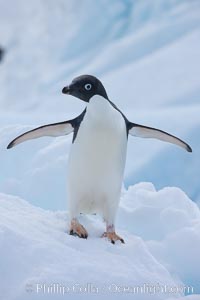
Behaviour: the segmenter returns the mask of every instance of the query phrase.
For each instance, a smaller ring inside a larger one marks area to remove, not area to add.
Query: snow
[[[94,287],[99,288],[97,296],[105,295],[111,299],[118,297],[125,298],[133,298],[133,287],[146,287],[146,292],[134,294],[135,299],[152,299],[152,293],[155,300],[167,299],[172,296],[178,298],[182,295],[184,290],[196,294],[200,292],[199,287],[200,268],[197,260],[200,250],[200,211],[197,205],[192,201],[179,188],[167,188],[157,191],[151,183],[141,183],[123,190],[117,221],[117,231],[125,240],[125,244],[118,243],[114,245],[107,240],[100,237],[105,228],[101,219],[96,216],[82,216],[81,221],[90,233],[87,240],[68,235],[67,231],[68,221],[68,213],[64,211],[50,211],[34,206],[18,197],[4,194],[0,194],[0,247],[1,251],[0,262],[2,275],[1,280],[2,289],[1,293],[2,299],[36,299],[39,295],[40,299],[49,299],[49,294],[44,292],[44,283],[46,287],[55,284],[62,285],[71,289],[68,293],[74,299],[79,298],[78,288],[92,284],[93,290],[80,294],[84,298],[94,296]],[[161,291],[147,290],[148,286],[165,287],[169,290]],[[58,290],[51,294],[55,300],[63,297]],[[169,289],[177,287],[177,291],[172,295]],[[129,287],[129,292],[122,290]]]
[[[199,300],[199,295],[190,295],[186,297],[180,297],[179,300]],[[170,300],[175,300],[175,298],[169,298],[171,299],[167,299]]]
[[[0,45],[6,52],[0,64],[0,200],[0,275],[2,300],[36,298],[49,299],[50,295],[36,294],[36,283],[59,283],[72,286],[75,282],[83,283],[92,282],[98,286],[114,283],[131,286],[159,283],[171,287],[191,285],[194,289],[193,294],[200,294],[199,284],[200,272],[199,258],[200,248],[200,214],[198,206],[200,202],[199,170],[200,90],[199,80],[200,76],[199,60],[200,46],[200,9],[199,0],[142,0],[138,1],[120,0],[48,1],[0,0]],[[133,122],[162,129],[176,135],[191,145],[193,151],[191,155],[172,145],[153,140],[129,138],[124,184],[117,222],[118,233],[124,237],[126,244],[113,246],[108,241],[98,238],[105,229],[100,219],[93,216],[84,217],[83,222],[91,235],[87,241],[69,236],[66,231],[68,221],[66,187],[67,161],[72,137],[43,138],[22,144],[11,150],[5,149],[9,142],[19,134],[43,124],[63,121],[77,116],[84,109],[84,103],[72,97],[61,95],[61,89],[75,77],[84,73],[96,75],[102,80],[110,98],[126,115]],[[176,293],[137,294],[134,299],[176,299],[193,300],[199,299],[199,295],[187,295],[187,290]],[[105,295],[110,298],[133,298],[132,293],[109,293]],[[25,292],[29,284],[33,284],[34,292]],[[79,298],[78,293],[71,293],[72,298]],[[83,294],[83,298],[95,296]],[[56,299],[62,295],[51,295]]]

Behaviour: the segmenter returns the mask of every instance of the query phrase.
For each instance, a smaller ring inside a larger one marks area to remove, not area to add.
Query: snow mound
[[[199,285],[200,269],[198,264],[200,249],[200,211],[196,204],[189,199],[179,188],[166,188],[157,192],[151,183],[141,183],[123,191],[117,221],[117,231],[124,238],[126,243],[113,245],[100,237],[104,229],[104,225],[98,216],[81,216],[81,221],[90,233],[87,240],[76,238],[67,234],[68,216],[67,211],[49,211],[36,207],[17,197],[5,194],[0,194],[0,247],[1,251],[0,262],[2,275],[1,280],[2,289],[1,293],[2,299],[48,299],[52,296],[55,299],[63,298],[62,291],[74,299],[78,299],[81,293],[82,298],[94,297],[94,293],[100,296],[104,295],[112,299],[117,298],[128,298],[146,300],[154,298],[158,300],[172,298],[176,299],[188,293],[199,293]],[[52,287],[51,291],[47,291],[48,286]],[[193,295],[189,300],[196,299]],[[87,286],[86,291],[82,288]]]

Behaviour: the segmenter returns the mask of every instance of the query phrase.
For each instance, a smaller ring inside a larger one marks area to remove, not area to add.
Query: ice
[[[1,251],[0,262],[2,275],[1,280],[2,289],[1,296],[6,299],[23,299],[41,297],[48,300],[49,294],[44,294],[42,284],[50,285],[58,283],[72,288],[74,284],[85,286],[90,283],[99,288],[98,296],[102,297],[102,293],[112,299],[119,297],[145,300],[150,299],[167,299],[171,296],[169,288],[180,287],[172,297],[179,297],[184,294],[184,290],[194,294],[199,292],[199,281],[200,221],[200,211],[196,204],[189,199],[179,188],[166,188],[157,192],[151,183],[141,183],[123,191],[117,222],[117,231],[125,240],[125,244],[118,243],[114,245],[107,240],[100,237],[104,230],[104,223],[96,216],[82,216],[81,221],[90,233],[87,240],[68,235],[68,211],[48,211],[32,205],[18,197],[4,194],[0,194],[0,247]],[[163,291],[147,290],[150,285],[160,287],[165,287],[169,290]],[[146,291],[133,293],[133,287],[146,287]],[[129,292],[120,290],[115,287],[129,287]],[[59,299],[62,295],[55,292],[52,298]],[[68,295],[76,299],[77,294],[71,291]],[[89,292],[81,297],[90,297],[95,296]],[[30,294],[26,290],[30,285],[33,290]],[[102,292],[101,287],[107,288]]]
[[[200,202],[199,172],[200,88],[199,82],[200,74],[199,62],[200,44],[200,9],[199,0],[142,0],[138,1],[120,0],[48,1],[0,0],[0,45],[5,51],[0,67],[0,222],[0,274],[2,299],[38,299],[36,292],[26,292],[25,284],[48,283],[59,282],[67,284],[91,282],[101,285],[113,282],[122,285],[163,284],[171,286],[192,286],[194,290],[164,293],[134,295],[136,299],[177,299],[194,300],[199,299],[199,295],[183,296],[188,293],[199,294],[200,213],[198,206]],[[66,188],[67,161],[72,137],[46,138],[30,141],[10,150],[5,149],[9,142],[21,133],[41,125],[70,119],[80,114],[86,105],[77,99],[61,94],[61,89],[75,77],[84,73],[93,74],[101,79],[111,99],[125,114],[133,122],[165,130],[189,143],[194,151],[190,154],[174,146],[154,140],[129,137],[128,150],[123,191],[117,221],[118,233],[124,237],[126,245],[113,245],[99,237],[105,229],[100,219],[93,216],[83,217],[83,221],[91,236],[87,241],[69,236],[66,231],[68,222]],[[133,298],[132,294],[105,294],[111,298]],[[41,294],[40,298],[49,299],[50,295]],[[77,300],[80,295],[72,294]],[[52,295],[53,299],[63,296]],[[94,297],[87,294],[82,297]]]
[[[1,44],[6,50],[4,59],[0,66],[0,103],[1,107],[0,120],[0,135],[1,173],[0,191],[17,195],[45,208],[56,209],[65,209],[66,205],[65,181],[70,139],[42,139],[25,144],[8,152],[5,149],[10,140],[28,129],[47,123],[59,122],[76,116],[83,110],[84,104],[72,97],[62,95],[61,90],[72,78],[85,72],[99,76],[106,88],[110,99],[118,105],[131,121],[163,129],[187,141],[193,149],[192,156],[175,147],[157,141],[137,139],[130,137],[125,175],[125,187],[141,181],[151,181],[158,189],[167,186],[177,186],[184,190],[194,201],[199,202],[199,170],[197,161],[199,161],[199,100],[200,93],[198,60],[200,49],[200,9],[198,1],[147,1],[142,0],[135,3],[128,1],[99,1],[97,6],[92,0],[84,1],[84,5],[78,0],[72,2],[60,0],[56,2],[35,1],[27,2],[22,0],[14,1],[0,1],[1,8],[0,12],[1,22],[0,30]],[[105,12],[99,19],[98,17],[101,11]],[[31,27],[26,25],[31,19]],[[98,18],[98,23],[93,25]],[[44,149],[45,153],[41,159]]]

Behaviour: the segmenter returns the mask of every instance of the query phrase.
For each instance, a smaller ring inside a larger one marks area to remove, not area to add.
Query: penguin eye
[[[86,88],[84,89],[88,91],[91,90],[92,86],[92,84],[88,83],[86,84],[85,84],[84,88]]]

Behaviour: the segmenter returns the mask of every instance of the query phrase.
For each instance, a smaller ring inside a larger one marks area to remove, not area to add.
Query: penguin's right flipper
[[[65,121],[67,122],[62,122],[58,123],[45,125],[29,131],[17,137],[11,142],[9,144],[7,147],[7,149],[9,149],[19,144],[28,140],[39,138],[45,136],[51,136],[55,137],[69,134],[74,131],[73,122],[69,121]]]
[[[25,141],[38,138],[45,136],[49,136],[56,137],[70,134],[70,133],[74,132],[74,136],[73,140],[74,140],[81,122],[82,121],[86,111],[86,108],[80,115],[73,119],[67,121],[41,126],[35,129],[29,131],[19,136],[12,141],[11,141],[7,147],[7,149],[9,149]]]

